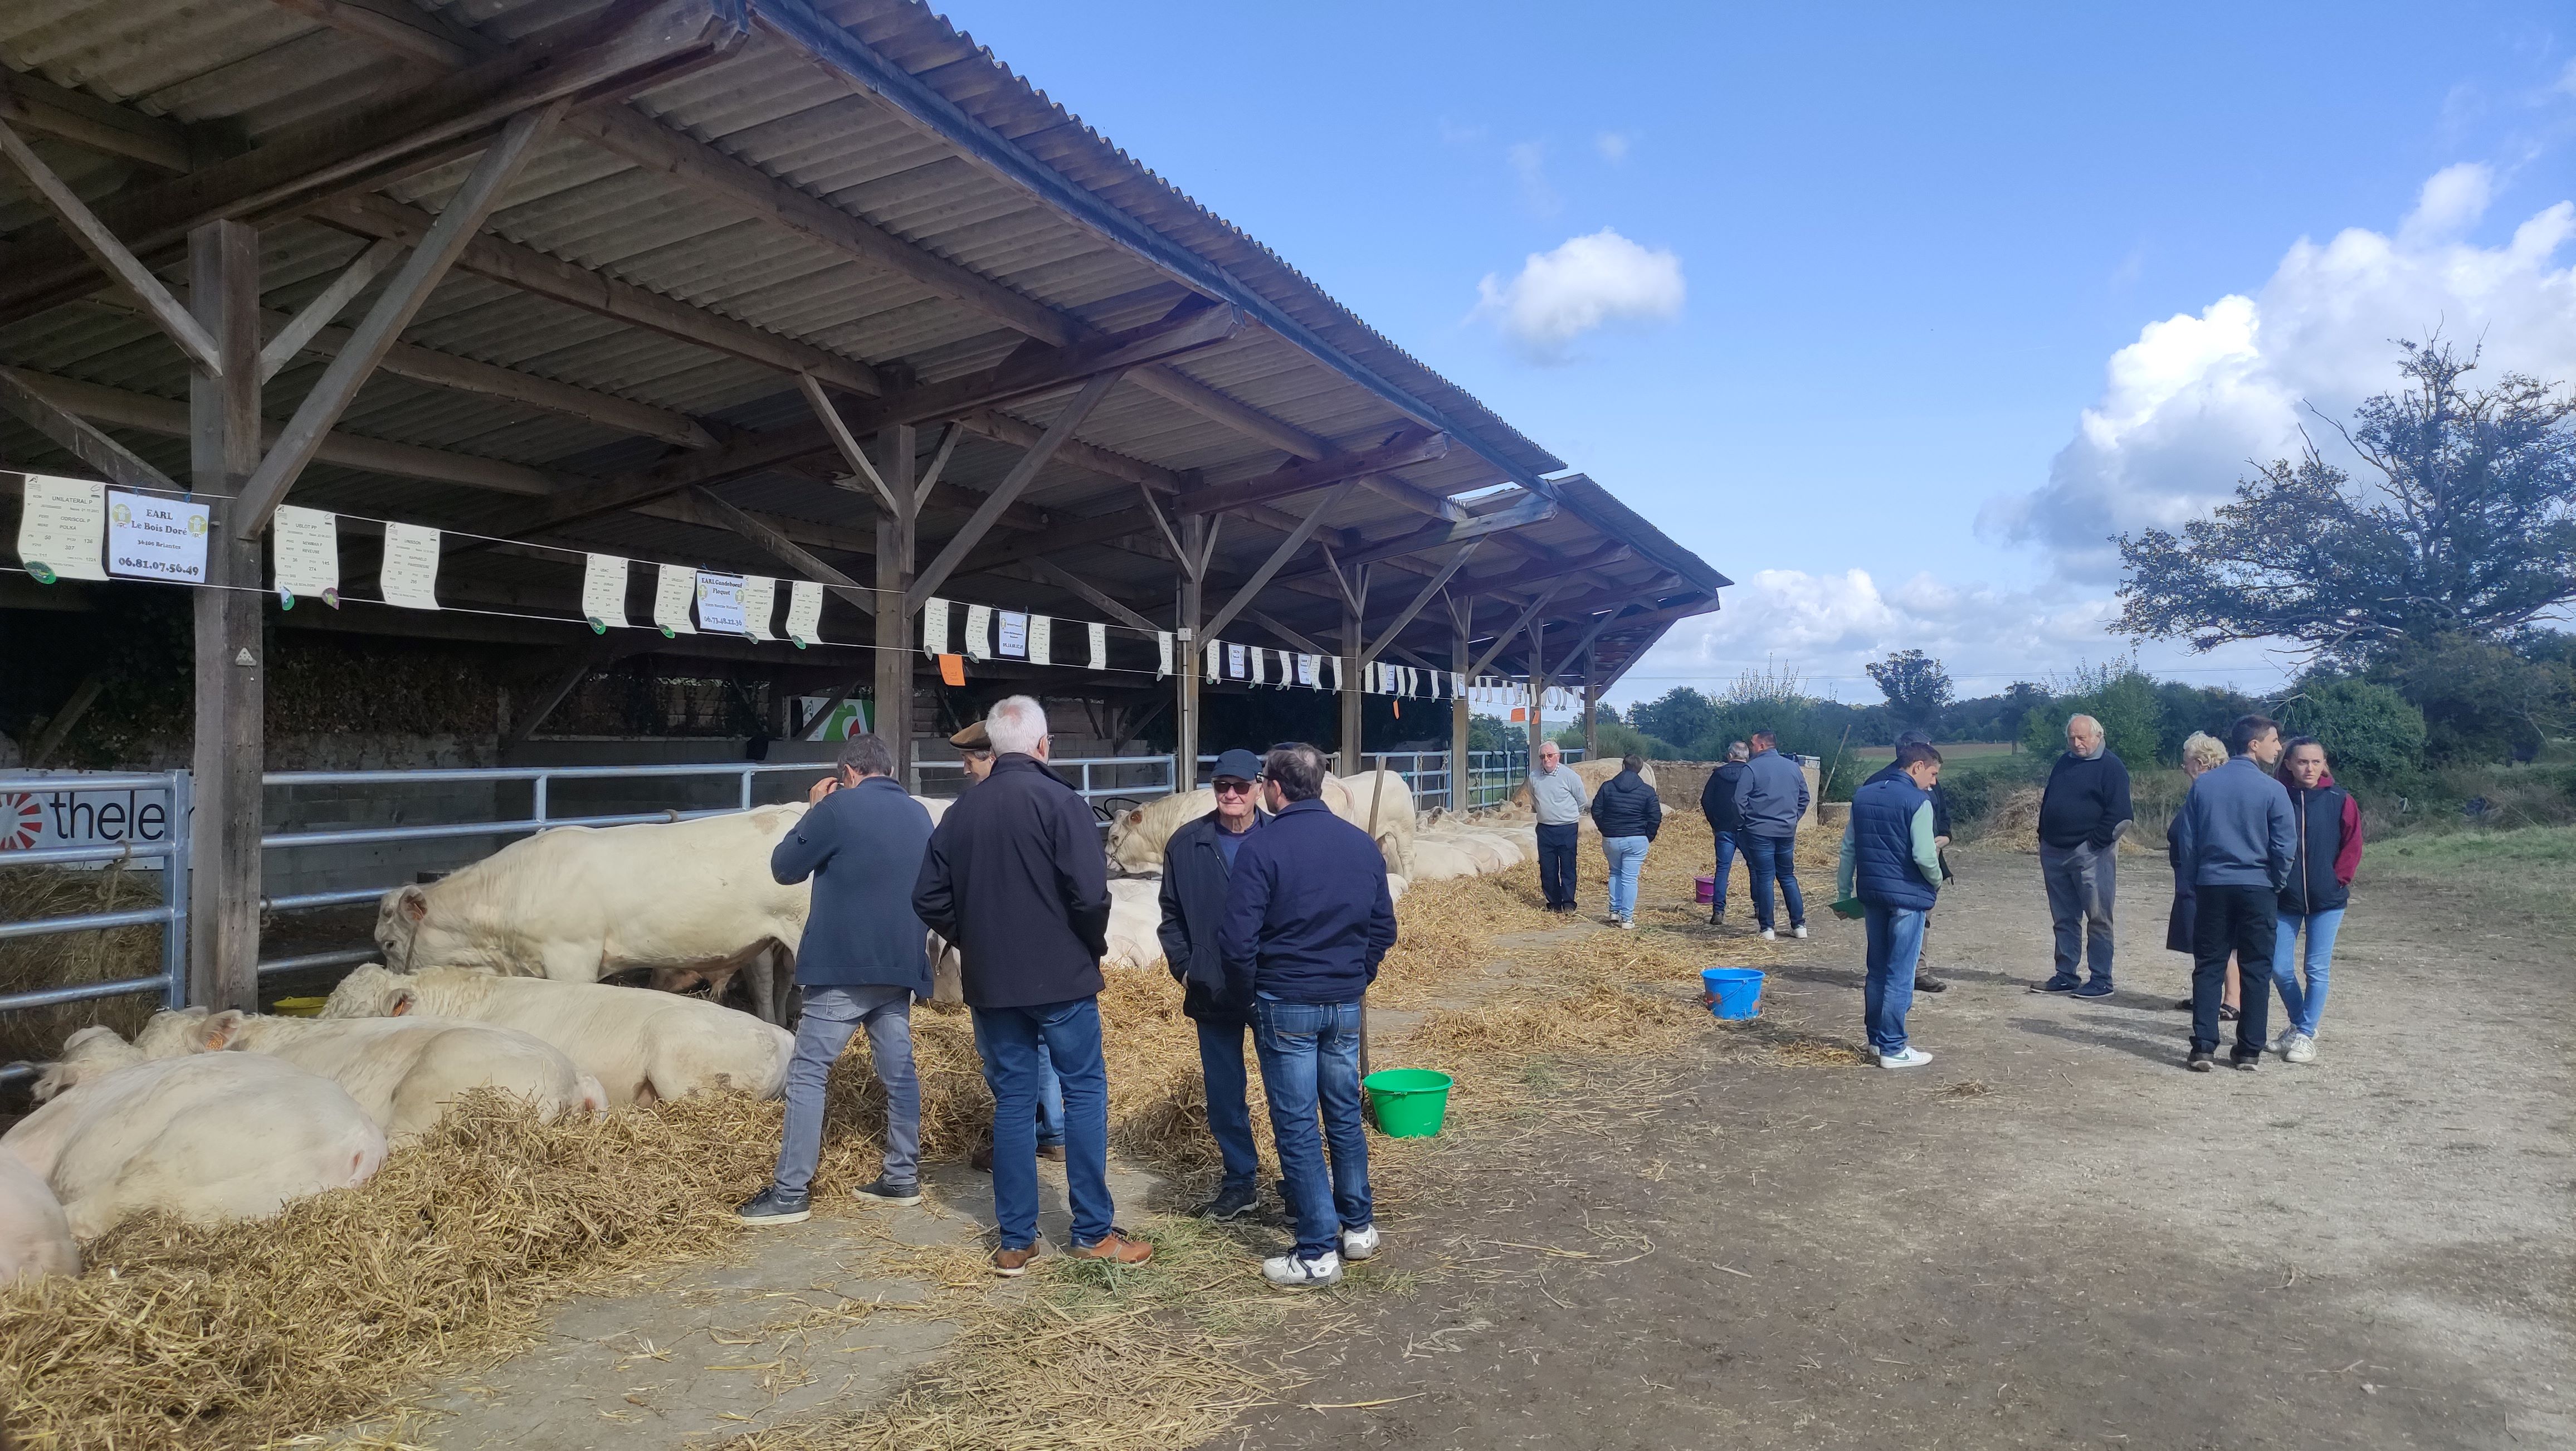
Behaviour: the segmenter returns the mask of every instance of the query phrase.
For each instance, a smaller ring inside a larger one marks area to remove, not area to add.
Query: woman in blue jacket
[[[1623,757],[1621,772],[1597,789],[1590,810],[1602,836],[1602,847],[1609,871],[1610,925],[1633,931],[1639,876],[1651,842],[1661,827],[1662,810],[1656,791],[1642,781],[1643,758],[1631,753]]]

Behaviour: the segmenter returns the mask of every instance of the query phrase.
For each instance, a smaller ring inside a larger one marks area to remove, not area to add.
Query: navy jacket
[[[1910,777],[1900,774],[1893,778],[1872,779],[1856,791],[1850,804],[1850,831],[1854,852],[1854,892],[1862,901],[1891,907],[1928,911],[1937,901],[1937,887],[1925,877],[1915,854],[1914,819],[1930,798]]]
[[[1801,764],[1793,763],[1774,749],[1753,754],[1738,784],[1736,798],[1740,831],[1764,838],[1793,838],[1809,807],[1810,796]]]
[[[1596,824],[1605,838],[1642,836],[1650,840],[1658,833],[1662,819],[1662,809],[1655,789],[1645,784],[1640,774],[1624,769],[1596,790],[1590,810]]]
[[[1110,909],[1105,860],[1091,810],[1079,794],[1025,753],[998,756],[990,777],[956,799],[933,833],[913,887],[912,903],[921,920],[961,950],[963,996],[971,1008],[1035,1007],[1093,996],[1105,985],[1100,969]]]
[[[1159,898],[1161,913],[1158,934],[1171,975],[1185,987],[1183,1013],[1190,1019],[1240,1023],[1249,1017],[1250,1002],[1228,997],[1219,940],[1230,877],[1218,838],[1222,830],[1213,811],[1177,830],[1167,844]],[[1256,809],[1255,834],[1266,828],[1272,818]],[[1237,847],[1249,846],[1248,835]]]
[[[2292,805],[2296,832],[2296,848],[2288,883],[2277,893],[2280,913],[2303,915],[2346,908],[2350,889],[2337,870],[2346,842],[2348,793],[2327,780],[2310,789],[2284,784]]]
[[[923,924],[909,897],[932,832],[928,812],[891,777],[877,776],[836,790],[811,807],[773,850],[770,870],[782,886],[814,878],[808,919],[796,952],[796,981],[811,986],[900,986],[925,999],[933,992]]]
[[[1739,784],[1748,769],[1747,763],[1730,761],[1716,767],[1703,788],[1701,808],[1714,833],[1731,834],[1741,827],[1741,817],[1736,798]]]
[[[2171,850],[2182,874],[2195,886],[2253,886],[2279,891],[2289,886],[2297,845],[2295,815],[2286,789],[2250,757],[2237,757],[2199,776],[2168,831],[2177,838]]]
[[[2065,849],[2086,843],[2098,850],[2110,848],[2117,839],[2119,824],[2133,818],[2130,777],[2123,762],[2106,748],[2099,755],[2087,759],[2066,751],[2055,761],[2044,789],[2037,828],[2041,844]]]
[[[1954,836],[1943,787],[1937,784],[1927,792],[1934,808],[1934,830],[1936,836],[1947,838]],[[1865,780],[1864,785],[1892,779],[1903,779],[1912,784],[1902,768],[1892,762]]]
[[[1334,816],[1321,800],[1293,802],[1242,844],[1229,882],[1219,942],[1227,999],[1249,1003],[1257,993],[1291,1003],[1334,1004],[1358,1001],[1398,936],[1383,857],[1366,832]]]

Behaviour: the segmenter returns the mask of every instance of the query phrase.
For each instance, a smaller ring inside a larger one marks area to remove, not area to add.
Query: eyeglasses
[[[1222,780],[1213,783],[1212,789],[1218,796],[1241,795],[1249,794],[1255,790],[1255,784],[1251,782]]]

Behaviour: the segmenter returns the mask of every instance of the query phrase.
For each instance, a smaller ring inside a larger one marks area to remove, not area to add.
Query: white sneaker
[[[1333,1251],[1328,1251],[1314,1260],[1301,1259],[1293,1253],[1264,1259],[1262,1269],[1265,1280],[1273,1286],[1289,1289],[1325,1288],[1340,1284],[1342,1277],[1341,1257]]]
[[[2293,1041],[2297,1034],[2295,1029],[2286,1027],[2274,1035],[2268,1046],[2268,1050],[2286,1056]]]
[[[1345,1229],[1340,1233],[1340,1257],[1347,1261],[1365,1261],[1375,1254],[1381,1242],[1379,1231],[1372,1224],[1355,1230]]]
[[[1793,926],[1792,934],[1795,939],[1808,939],[1810,930],[1804,924]]]
[[[1633,931],[1636,925],[1632,918],[1621,918],[1616,920],[1615,924],[1620,930]]]
[[[1760,931],[1760,939],[1764,941],[1776,941],[1776,935],[1774,929],[1765,928]]]
[[[1879,1066],[1886,1069],[1905,1069],[1928,1065],[1933,1059],[1933,1055],[1910,1046],[1894,1054],[1881,1054],[1878,1058]]]
[[[2286,1062],[2299,1064],[2312,1063],[2316,1057],[2315,1039],[2306,1033],[2293,1033],[2282,1055]]]

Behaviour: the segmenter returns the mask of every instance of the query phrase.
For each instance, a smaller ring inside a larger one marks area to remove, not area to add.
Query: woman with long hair
[[[2179,859],[2178,845],[2168,831],[2168,851],[2175,873],[2175,896],[2169,915],[2166,948],[2191,956],[2195,909],[2194,888]],[[2204,732],[2195,732],[2185,740],[2181,751],[2182,765],[2187,777],[2194,780],[2208,770],[2225,763],[2228,755],[2224,743]],[[2239,1018],[2240,988],[2237,964],[2232,955],[2228,964],[2220,1014],[2221,1021],[2235,1021]],[[2186,997],[2174,1005],[2186,1013],[2194,1007],[2191,997]]]

